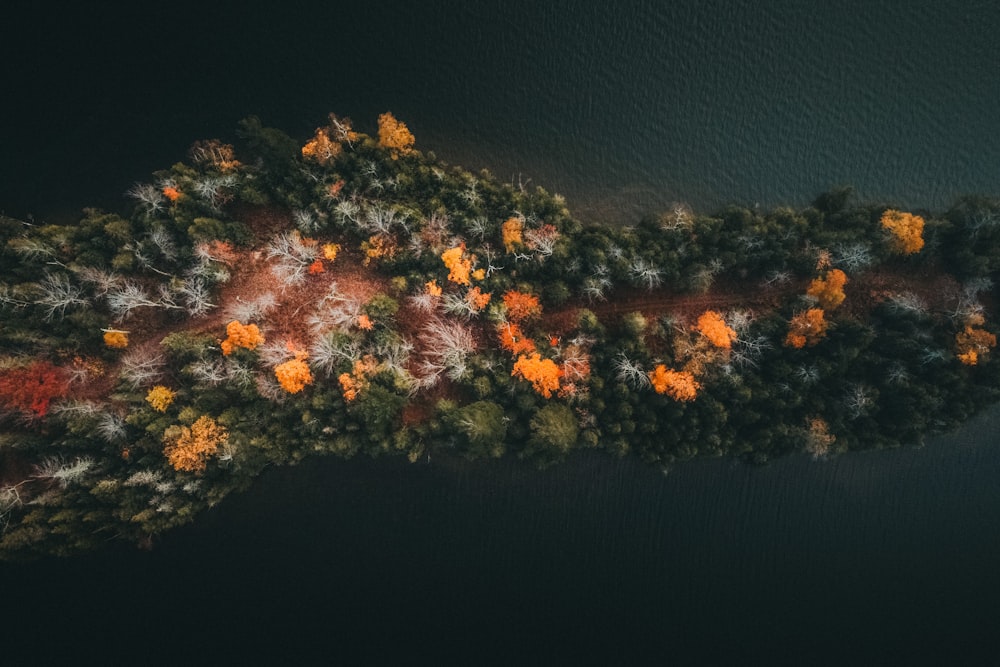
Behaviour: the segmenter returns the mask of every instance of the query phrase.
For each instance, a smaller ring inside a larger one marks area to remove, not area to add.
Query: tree
[[[522,233],[524,225],[524,220],[520,217],[511,217],[504,222],[501,227],[502,238],[502,242],[507,253],[513,253],[523,245],[523,238]]]
[[[707,310],[699,316],[696,324],[695,329],[709,340],[713,346],[723,349],[730,349],[733,341],[737,339],[737,333],[725,323],[724,319],[718,312],[711,310]]]
[[[534,352],[536,348],[534,341],[523,333],[520,327],[517,323],[507,323],[505,324],[499,324],[497,328],[499,341],[502,348],[514,355],[519,355]]]
[[[264,338],[256,324],[243,325],[237,320],[233,320],[227,326],[227,338],[220,343],[220,347],[224,355],[229,356],[237,347],[253,350],[259,345],[264,342]]]
[[[784,345],[798,349],[808,346],[816,345],[824,336],[828,327],[828,323],[825,319],[823,308],[812,308],[794,315],[790,322]]]
[[[826,272],[823,277],[812,280],[806,294],[817,300],[822,309],[831,310],[841,305],[845,298],[844,287],[848,281],[845,273],[839,269],[833,269]]]
[[[33,418],[41,418],[47,415],[50,403],[53,399],[65,396],[68,390],[68,378],[64,370],[46,361],[35,361],[29,365],[0,371],[0,410],[11,410]]]
[[[546,398],[550,398],[553,392],[557,392],[560,387],[559,381],[562,374],[560,367],[551,359],[542,359],[536,351],[530,355],[522,355],[518,357],[511,374],[513,376],[519,376],[531,383],[536,392]]]
[[[450,415],[450,420],[454,428],[460,431],[468,440],[468,455],[474,457],[483,455],[495,458],[500,457],[504,451],[504,440],[506,436],[507,426],[502,406],[490,401],[477,401],[461,408]]]
[[[538,297],[531,294],[522,292],[515,290],[509,290],[503,296],[503,302],[506,309],[507,317],[515,322],[520,322],[527,319],[539,316],[542,310]]]
[[[665,394],[677,401],[682,402],[692,401],[697,397],[697,393],[701,386],[696,380],[694,375],[687,371],[677,371],[666,368],[664,364],[659,364],[649,374],[650,383],[657,394]]]
[[[441,254],[441,260],[449,270],[448,280],[457,284],[464,285],[470,285],[470,276],[472,265],[472,258],[464,257],[465,249],[465,244],[459,244],[461,245],[448,249]]]
[[[327,128],[321,127],[316,130],[313,138],[302,147],[301,151],[303,158],[314,161],[322,165],[327,165],[341,153],[342,147],[340,143],[331,139]]]
[[[964,365],[975,366],[983,359],[996,344],[996,336],[981,327],[985,320],[981,314],[977,313],[967,318],[964,329],[955,335],[956,356]]]
[[[294,358],[275,367],[275,375],[282,388],[289,393],[295,394],[303,390],[306,385],[312,384],[313,377],[309,368],[305,361],[308,356],[308,352],[300,350],[294,352]]]
[[[219,446],[227,442],[229,437],[228,431],[209,416],[203,415],[190,426],[172,426],[164,432],[163,440],[165,444],[163,451],[169,463],[178,471],[193,472],[197,473],[206,469],[208,458],[216,454]]]
[[[531,437],[532,442],[542,448],[556,450],[560,455],[568,452],[576,444],[579,434],[579,427],[575,416],[569,407],[560,403],[552,403],[544,406],[536,412],[530,421]]]
[[[401,155],[405,156],[412,152],[415,138],[404,123],[396,119],[390,111],[380,115],[378,119],[378,126],[379,146],[389,149],[393,159],[397,159]]]
[[[925,222],[921,216],[892,209],[884,211],[880,221],[881,226],[891,234],[891,243],[894,251],[904,254],[913,254],[919,252],[925,244],[922,235]]]
[[[145,399],[148,404],[155,410],[162,413],[166,412],[166,410],[172,403],[175,397],[175,392],[171,390],[167,387],[162,385],[156,385],[147,394]]]

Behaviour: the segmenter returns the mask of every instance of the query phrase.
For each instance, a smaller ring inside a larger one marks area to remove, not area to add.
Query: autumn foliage
[[[275,375],[282,388],[289,393],[294,394],[303,390],[306,385],[312,384],[313,377],[309,368],[305,361],[309,352],[297,350],[293,359],[287,361],[275,367]]]
[[[839,269],[833,269],[825,273],[823,277],[814,279],[810,284],[807,290],[807,294],[816,299],[821,307],[826,310],[831,310],[841,305],[845,298],[844,287],[848,281],[845,273]]]
[[[123,349],[128,347],[129,341],[127,332],[116,330],[109,330],[104,332],[103,337],[104,344],[108,347],[114,349]]]
[[[301,152],[303,157],[323,165],[326,165],[338,156],[342,150],[341,144],[331,139],[328,128],[318,128],[315,133],[314,137],[302,147]]]
[[[534,352],[536,348],[535,344],[532,339],[524,334],[517,323],[508,323],[498,325],[498,336],[501,347],[514,355],[520,355],[527,353]]]
[[[505,250],[509,253],[513,252],[524,243],[522,234],[524,223],[523,219],[516,217],[511,217],[504,222],[501,227],[502,240]]]
[[[737,336],[736,332],[726,324],[723,318],[718,312],[712,310],[708,310],[700,315],[694,328],[709,340],[713,346],[723,349],[730,349]]]
[[[464,243],[443,252],[441,256],[442,261],[449,270],[448,280],[455,283],[463,285],[470,285],[470,276],[472,265],[472,258],[465,257],[465,248]]]
[[[396,159],[401,155],[406,155],[412,152],[415,138],[404,123],[396,119],[390,111],[380,115],[378,119],[378,126],[379,146],[390,149],[392,158]]]
[[[688,371],[678,371],[667,368],[664,364],[659,364],[648,375],[655,393],[665,394],[677,401],[684,402],[693,400],[697,397],[697,393],[701,386],[697,381],[692,373]]]
[[[164,455],[176,471],[201,472],[206,468],[208,458],[216,454],[219,446],[227,441],[229,436],[227,430],[210,417],[202,416],[189,427],[183,426],[173,426],[164,432]]]
[[[378,362],[370,355],[366,355],[364,358],[354,361],[351,373],[342,373],[338,378],[338,382],[345,400],[349,402],[355,400],[360,393],[368,384],[368,376],[376,371],[378,367]]]
[[[478,286],[470,288],[466,295],[466,300],[472,309],[478,312],[484,309],[489,304],[492,295],[489,293],[483,293]]]
[[[985,320],[982,315],[977,314],[967,319],[963,331],[956,334],[955,341],[957,358],[964,364],[970,366],[975,366],[983,359],[996,344],[996,336],[981,327]]]
[[[891,234],[893,250],[902,254],[911,254],[919,252],[925,244],[922,235],[925,222],[921,216],[890,209],[884,212],[880,221],[883,228]]]
[[[145,399],[148,404],[155,410],[162,413],[171,405],[175,397],[175,392],[171,390],[167,387],[162,385],[158,385],[149,390]]]
[[[243,325],[238,320],[233,320],[227,326],[227,338],[221,342],[220,346],[222,351],[225,356],[229,356],[237,347],[253,350],[259,345],[264,342],[264,338],[256,324]]]
[[[27,366],[0,371],[0,412],[15,411],[23,415],[40,418],[46,416],[51,401],[66,395],[68,388],[67,376],[63,370],[46,361],[36,361]]]
[[[540,315],[542,310],[538,297],[533,295],[515,290],[509,290],[503,296],[503,301],[509,319],[518,322]]]
[[[828,325],[823,308],[813,308],[796,314],[791,320],[784,345],[798,349],[817,344],[825,335]]]
[[[519,376],[532,383],[534,390],[545,398],[550,398],[553,392],[558,392],[560,388],[559,381],[563,371],[552,359],[542,359],[537,352],[530,355],[523,355],[519,356],[513,367],[512,376]]]

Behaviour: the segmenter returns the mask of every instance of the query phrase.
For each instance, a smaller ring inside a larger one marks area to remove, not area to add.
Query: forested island
[[[852,450],[901,446],[952,428],[999,397],[994,278],[1000,266],[1000,201],[966,196],[942,213],[852,201],[849,188],[825,193],[804,210],[728,207],[707,216],[681,204],[625,227],[580,222],[557,194],[457,168],[419,151],[406,125],[387,112],[371,137],[334,115],[303,144],[251,117],[239,125],[239,148],[213,140],[195,142],[186,160],[131,188],[128,215],[87,208],[76,226],[0,217],[0,558],[77,553],[120,539],[143,545],[249,483],[268,466],[298,463],[310,455],[396,455],[417,463],[442,455],[477,459],[515,456],[545,467],[584,447],[639,458],[664,470],[695,457],[736,457],[757,464],[801,450],[819,459]]]

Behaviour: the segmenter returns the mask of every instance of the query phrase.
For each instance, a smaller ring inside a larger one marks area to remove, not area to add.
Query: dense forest
[[[729,207],[706,216],[682,204],[626,227],[580,222],[559,195],[449,165],[418,149],[407,126],[386,112],[371,137],[334,115],[303,144],[251,117],[240,124],[238,148],[211,139],[193,144],[188,159],[131,188],[127,214],[87,209],[76,226],[53,225],[0,217],[0,557],[71,553],[121,539],[148,546],[156,536],[248,485],[266,466],[296,463],[311,455],[397,455],[418,464],[435,456],[518,457],[545,467],[584,447],[639,458],[664,470],[693,457],[730,456],[758,464],[800,450],[819,458],[854,450],[919,443],[923,435],[948,430],[999,397],[994,279],[1000,267],[1000,201],[966,196],[942,214],[853,201],[848,188],[822,194],[805,210]]]

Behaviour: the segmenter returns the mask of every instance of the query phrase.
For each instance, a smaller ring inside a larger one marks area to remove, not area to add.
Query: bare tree
[[[635,257],[630,264],[629,270],[633,280],[637,283],[646,287],[646,289],[651,290],[661,285],[662,279],[662,271],[652,264],[640,257]]]
[[[151,184],[144,184],[136,183],[126,194],[137,201],[147,216],[151,216],[163,210],[166,200],[161,189]]]
[[[634,389],[640,389],[649,387],[651,382],[649,377],[640,364],[629,359],[625,352],[621,351],[616,356],[612,364],[618,380],[627,384]]]
[[[68,308],[86,306],[89,301],[84,295],[83,289],[72,283],[67,274],[47,272],[45,278],[37,285],[42,294],[34,303],[46,308],[45,320],[52,320],[57,314],[61,320]]]
[[[134,389],[151,384],[162,376],[165,357],[154,350],[143,347],[133,349],[123,357],[119,377]]]
[[[79,482],[94,464],[94,460],[88,456],[74,458],[73,462],[67,462],[60,457],[48,457],[34,467],[34,478],[51,479],[57,482],[64,488],[71,483]]]
[[[429,387],[435,385],[443,374],[455,381],[468,373],[468,357],[478,348],[471,330],[457,321],[434,318],[421,330],[419,342],[422,349],[422,358],[418,366],[417,384],[422,387]]]
[[[272,273],[286,285],[294,285],[302,282],[308,273],[308,268],[319,256],[319,249],[314,245],[307,245],[297,232],[285,232],[272,239],[267,248],[267,257],[276,261],[272,266]]]

